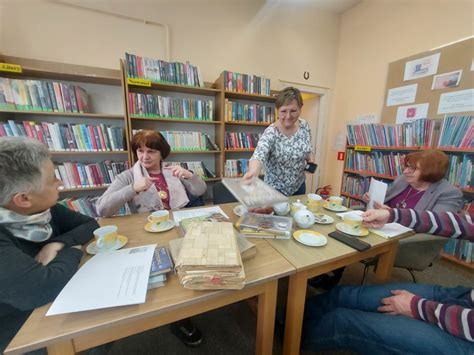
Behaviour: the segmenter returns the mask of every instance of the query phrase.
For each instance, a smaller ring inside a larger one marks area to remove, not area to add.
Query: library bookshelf
[[[202,86],[181,85],[164,82],[148,82],[129,80],[134,77],[129,72],[127,61],[121,60],[120,65],[122,76],[125,101],[125,108],[128,131],[126,139],[130,140],[136,130],[145,129],[159,130],[167,138],[166,133],[182,138],[175,141],[167,139],[171,146],[171,152],[166,161],[183,163],[199,161],[213,174],[201,177],[207,182],[220,181],[222,174],[221,163],[222,145],[218,144],[214,147],[205,146],[181,147],[181,142],[191,142],[185,137],[186,132],[192,132],[196,138],[197,133],[206,135],[213,142],[220,142],[220,138],[222,122],[218,101],[222,90],[214,88],[214,84],[206,83]],[[160,104],[166,100],[173,109],[173,115],[168,115],[171,109],[161,109],[165,107]],[[147,99],[148,105],[144,110],[143,99]],[[130,151],[130,163],[134,163],[133,155]],[[198,106],[201,111],[192,109]],[[208,108],[207,112],[203,107]],[[202,115],[197,113],[202,111]]]
[[[434,149],[440,150],[446,153],[450,158],[456,159],[465,157],[474,158],[474,148],[461,148],[442,146],[438,146],[440,132],[435,131],[434,139],[431,140],[432,145],[412,146],[384,146],[361,144],[349,144],[349,138],[346,147],[342,181],[340,195],[346,197],[346,204],[350,207],[364,207],[365,203],[362,198],[363,194],[368,191],[371,176],[382,180],[389,184],[402,174],[401,166],[405,155],[413,152]],[[460,186],[457,177],[462,174],[453,174],[452,171],[455,167],[450,165],[447,175],[448,180],[454,185],[459,187],[463,193],[466,204],[466,209],[471,204],[474,196],[474,188],[471,186]],[[441,256],[464,266],[473,268],[474,264],[443,252]],[[364,166],[364,169],[357,169],[355,165],[359,165]],[[472,170],[471,173],[471,179],[467,181],[472,181]]]
[[[57,171],[65,185],[60,191],[62,198],[79,197],[103,192],[113,177],[112,173],[99,168],[99,164],[105,160],[128,164],[128,148],[123,132],[126,127],[125,115],[116,107],[122,107],[123,96],[120,71],[116,70],[22,58],[4,55],[0,55],[0,62],[13,64],[18,71],[0,71],[3,98],[0,104],[0,124],[9,131],[7,135],[28,136],[47,141]],[[66,132],[70,134],[67,139],[61,135]],[[68,166],[59,172],[59,166]],[[8,99],[9,93],[14,94],[12,98]]]
[[[224,70],[215,82],[215,87],[221,90],[219,101],[220,111],[222,124],[219,145],[224,147],[221,157],[221,164],[224,177],[238,177],[243,175],[246,171],[247,163],[255,149],[259,138],[265,129],[275,121],[275,111],[276,91],[270,91],[269,82],[267,88],[262,88],[265,78],[242,74],[238,74],[234,73],[234,83],[239,81],[239,87],[230,88],[227,81],[226,76],[229,72]],[[245,77],[253,77],[253,84],[246,87],[241,82],[245,81]],[[252,91],[265,92],[265,94],[250,92]]]

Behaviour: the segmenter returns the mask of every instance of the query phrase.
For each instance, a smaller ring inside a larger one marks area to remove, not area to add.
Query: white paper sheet
[[[219,213],[223,215],[227,218],[229,218],[219,206],[215,206],[211,207],[194,209],[190,209],[179,211],[173,211],[173,218],[177,226],[178,224],[179,226],[179,222],[184,219],[196,217],[205,216],[214,213]]]
[[[374,202],[378,202],[383,204],[388,186],[389,185],[385,183],[377,180],[371,177],[371,181],[369,189],[370,200],[369,201],[367,207],[368,210],[374,208]]]
[[[386,106],[392,106],[412,103],[415,102],[416,95],[417,89],[418,84],[411,84],[413,85],[408,85],[400,87],[390,89],[388,92]]]
[[[378,115],[374,114],[367,114],[365,115],[358,115],[356,118],[356,123],[359,124],[366,124],[379,123],[380,121],[380,119]]]
[[[446,93],[441,94],[440,97],[438,109],[438,114],[444,114],[462,112],[474,111],[474,89],[468,89],[464,90]]]
[[[343,212],[335,214],[339,217],[342,218],[346,215],[361,215],[365,212],[364,211],[356,210],[353,211]]]
[[[410,61],[405,64],[404,81],[416,79],[432,75],[437,73],[438,65],[440,57],[440,53],[436,53],[436,54]]]
[[[369,229],[369,231],[380,236],[385,238],[388,239],[398,236],[407,232],[408,232],[413,230],[409,228],[401,225],[397,223],[387,223],[381,228],[373,229]]]
[[[428,117],[428,110],[429,106],[428,102],[423,104],[411,105],[397,107],[397,111],[396,122],[398,124],[415,120],[415,119],[426,118]]]
[[[156,244],[138,247],[130,248],[97,254],[82,266],[65,286],[53,303],[46,314],[47,316],[89,310],[134,304],[145,303],[147,287],[152,258]]]

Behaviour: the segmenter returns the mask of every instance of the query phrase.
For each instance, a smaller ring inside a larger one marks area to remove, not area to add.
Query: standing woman
[[[264,181],[271,186],[287,196],[305,194],[306,189],[304,169],[307,163],[312,162],[311,130],[308,123],[300,117],[303,100],[300,91],[293,87],[287,87],[280,92],[275,103],[278,114],[278,121],[266,128],[249,163],[249,168],[244,177],[245,181],[259,176],[263,167],[265,172]]]
[[[175,209],[185,207],[189,202],[188,194],[198,197],[204,194],[206,190],[206,184],[201,178],[192,172],[176,165],[163,167],[163,160],[170,154],[170,146],[160,133],[152,130],[141,130],[133,136],[130,145],[136,161],[135,165],[130,169],[118,175],[102,196],[98,199],[96,208],[99,215],[103,217],[108,217],[113,215],[128,202],[132,213],[147,212],[164,209]]]

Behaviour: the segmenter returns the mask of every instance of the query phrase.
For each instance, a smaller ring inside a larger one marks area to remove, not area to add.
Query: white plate
[[[313,213],[315,217],[315,223],[320,224],[331,224],[334,222],[334,218],[331,217],[331,216],[320,213]]]
[[[323,246],[327,244],[327,239],[325,236],[318,232],[311,230],[298,230],[293,233],[293,235],[294,239],[303,244],[309,246],[313,246],[318,247]]]
[[[328,210],[335,212],[342,212],[347,211],[348,208],[344,206],[340,205],[342,206],[334,207],[334,208],[329,206],[328,204],[323,204],[323,207]]]
[[[363,227],[358,231],[356,232],[344,223],[341,222],[336,224],[336,229],[344,233],[355,236],[362,237],[360,236],[365,236],[369,234],[369,230]]]
[[[116,244],[112,247],[104,250],[97,248],[96,241],[94,241],[87,246],[86,248],[86,252],[90,254],[95,254],[117,250],[121,248],[128,243],[128,238],[122,235],[118,235]]]
[[[236,206],[233,210],[233,211],[236,215],[240,217],[241,216],[245,213],[247,212],[247,211],[246,207],[242,205],[240,205]]]
[[[151,222],[147,223],[144,227],[145,230],[149,232],[162,232],[167,231],[175,227],[175,222],[172,220],[168,220],[164,222]]]

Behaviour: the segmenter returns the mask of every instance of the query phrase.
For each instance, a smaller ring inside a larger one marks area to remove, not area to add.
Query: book
[[[407,227],[401,225],[397,223],[387,223],[381,228],[373,229],[369,229],[369,231],[384,238],[389,239],[400,236],[402,236],[410,234],[414,231],[413,230]]]
[[[157,288],[165,285],[166,277],[166,275],[164,274],[158,274],[160,275],[152,276],[148,279],[147,290]]]
[[[239,232],[247,236],[266,238],[287,239],[291,238],[292,230],[292,225],[293,219],[290,217],[279,216],[258,214],[249,212],[241,216],[234,226],[239,230]]]
[[[165,247],[157,247],[154,252],[150,270],[150,277],[166,273],[172,270],[173,265],[169,254]]]

